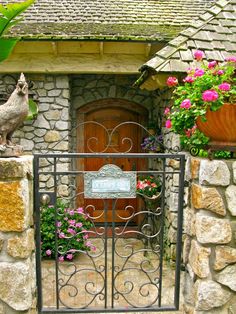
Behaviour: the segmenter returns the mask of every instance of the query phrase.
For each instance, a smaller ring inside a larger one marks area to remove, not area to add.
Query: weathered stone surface
[[[194,294],[193,281],[188,272],[185,272],[184,275],[184,284],[183,289],[184,301],[189,304],[194,305]]]
[[[224,268],[226,266],[233,263],[236,263],[236,249],[228,246],[217,246],[215,250],[215,256],[214,269],[216,270],[220,270]]]
[[[7,304],[14,309],[18,311],[22,311],[27,310],[31,307],[32,302],[31,279],[31,274],[30,265],[28,261],[26,262],[18,262],[14,263],[0,262],[0,283],[1,281],[0,290],[0,299],[4,301]]]
[[[230,184],[230,172],[228,167],[225,162],[224,162],[220,160],[212,160],[214,161],[206,160],[201,160],[200,164],[199,179],[200,184],[207,185],[226,186]]]
[[[228,187],[227,188],[225,192],[227,203],[228,209],[233,216],[236,216],[236,187],[235,185],[231,185]]]
[[[222,244],[226,244],[230,242],[232,237],[232,233],[230,223],[228,220],[211,217],[206,216],[199,213],[196,216],[196,220],[195,224],[197,240],[201,243],[209,243]]]
[[[15,146],[11,145],[13,146],[3,146],[3,148],[0,152],[0,158],[17,157],[21,156],[22,155],[24,150],[22,146],[20,145],[13,145]]]
[[[192,202],[193,206],[197,209],[204,209],[209,210],[219,215],[224,216],[226,215],[226,211],[223,200],[216,188],[209,188],[203,187],[199,185],[193,184],[192,187]]]
[[[20,140],[20,144],[23,146],[25,150],[32,151],[34,147],[34,142],[25,138],[21,138]]]
[[[209,248],[204,247],[198,244],[196,240],[192,240],[191,245],[191,247],[189,257],[189,262],[194,272],[197,276],[201,278],[205,278],[209,275],[210,271],[209,264],[209,256],[211,252],[211,249]]]
[[[2,249],[3,248],[4,240],[1,236],[0,239],[0,253]]]
[[[191,165],[190,163],[191,171],[191,175],[192,179],[197,179],[199,175],[200,161],[199,159],[195,158],[191,158]]]
[[[57,131],[56,131],[53,130],[49,131],[46,133],[44,138],[46,142],[56,142],[60,140],[61,138],[60,133]]]
[[[44,117],[42,114],[39,114],[37,118],[34,123],[34,126],[37,127],[45,129],[50,129],[50,127],[49,123]]]
[[[23,197],[22,194],[22,190],[20,182],[16,181],[10,182],[0,182],[0,231],[8,232],[11,231],[24,231],[24,214],[25,210]]]
[[[179,169],[180,165],[180,162],[177,160],[173,159],[169,159],[168,162],[168,166],[172,167],[174,169]]]
[[[224,289],[221,285],[214,281],[210,280],[198,280],[195,284],[196,294],[195,298],[196,300],[196,309],[205,311],[210,310],[216,307],[219,307],[223,305],[227,302],[228,302],[232,294],[228,290]]]
[[[44,116],[47,118],[45,119],[52,120],[59,120],[61,117],[61,111],[59,110],[52,110],[54,111],[49,111],[44,113]]]
[[[34,230],[32,229],[28,229],[24,234],[23,236],[19,237],[17,236],[12,238],[8,240],[7,248],[7,252],[10,256],[18,258],[27,258],[31,255],[32,251],[34,248]]]
[[[19,159],[13,158],[2,158],[4,159],[0,159],[0,178],[3,179],[10,178],[8,179],[17,178],[22,178],[25,174],[23,164],[22,162],[19,162]]]
[[[227,267],[218,273],[217,273],[215,277],[217,281],[218,282],[230,288],[231,290],[236,291],[236,264],[228,266]]]
[[[233,173],[233,181],[236,185],[236,161],[234,161],[232,165]]]
[[[57,76],[56,79],[56,87],[59,88],[64,89],[65,87],[65,89],[69,88],[69,80],[68,76]]]

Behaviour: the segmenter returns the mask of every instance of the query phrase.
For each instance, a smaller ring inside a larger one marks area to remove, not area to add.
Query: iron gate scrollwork
[[[177,310],[179,305],[180,270],[183,209],[184,181],[184,172],[185,156],[181,154],[130,153],[88,152],[89,153],[34,154],[34,169],[35,183],[34,190],[36,233],[37,247],[36,253],[38,292],[38,307],[40,312],[45,313],[56,312],[60,313],[93,312],[124,312]],[[98,200],[84,199],[84,176],[90,172],[77,166],[83,164],[84,160],[89,158],[101,160],[106,164],[116,164],[122,159],[140,161],[138,170],[129,170],[139,177],[144,176],[152,176],[159,179],[161,183],[161,188],[156,198],[148,198],[137,194],[134,199],[110,198],[108,194]],[[171,270],[167,268],[164,259],[164,240],[165,232],[164,223],[168,201],[171,191],[168,186],[169,179],[174,177],[175,187],[178,191],[175,211],[177,215],[177,236],[175,268]],[[46,227],[41,224],[44,208],[50,208],[53,221],[52,228],[53,236],[51,241],[55,244],[54,253],[48,250],[48,256],[54,254],[53,258],[43,258],[42,230]],[[75,249],[69,245],[75,240],[85,244],[87,249]],[[175,169],[168,167],[168,160],[176,160],[179,164]],[[68,231],[61,232],[62,219],[68,222]],[[159,164],[157,169],[146,167],[155,160]],[[76,221],[79,214],[83,219],[83,223],[90,227],[85,228],[81,222]],[[170,277],[173,278],[173,290],[169,290]],[[60,241],[61,237],[66,240],[67,246],[62,246]],[[66,207],[60,207],[58,200],[65,203]]]

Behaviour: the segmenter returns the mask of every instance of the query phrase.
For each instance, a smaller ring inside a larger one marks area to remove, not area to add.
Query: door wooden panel
[[[124,108],[117,107],[113,108],[102,108],[85,114],[85,122],[84,129],[84,152],[113,152],[134,152],[136,153],[140,151],[141,135],[141,130],[136,124],[124,123],[121,127],[116,127],[121,123],[129,121],[138,122],[140,117],[138,113]],[[111,158],[102,159],[100,158],[88,158],[84,160],[84,170],[91,171],[97,171],[104,165],[110,163],[115,164],[125,171],[129,171],[138,169],[140,160],[135,159],[121,158],[112,160]],[[125,217],[129,217],[133,212],[138,210],[137,199],[118,199],[115,205],[115,222],[125,222]],[[89,209],[90,216],[99,217],[104,211],[104,200],[97,200],[89,199],[84,201],[84,206],[93,205],[96,210]],[[108,204],[107,221],[112,222],[112,200],[109,200]],[[104,214],[103,216],[95,221],[99,222],[104,222]],[[87,123],[90,121],[93,121],[97,123]]]

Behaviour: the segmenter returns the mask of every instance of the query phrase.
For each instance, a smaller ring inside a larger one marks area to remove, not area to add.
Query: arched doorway
[[[143,134],[142,129],[135,123],[146,125],[148,117],[148,112],[146,108],[131,102],[125,100],[115,99],[106,99],[87,104],[78,110],[78,123],[85,123],[82,131],[80,127],[77,135],[78,151],[87,153],[91,152],[122,153],[126,152],[135,153],[140,152]],[[116,216],[114,219],[116,223],[121,223],[125,218],[130,216],[133,210],[138,210],[138,201],[135,199],[121,199],[116,201]],[[79,205],[87,206],[89,214],[98,222],[104,222],[105,217],[101,214],[103,211],[103,201],[97,199],[88,201],[80,199]],[[115,163],[111,158],[102,159],[87,158],[79,166],[81,170],[90,171],[98,171],[104,164]],[[116,159],[116,164],[124,171],[139,170],[140,164],[146,162],[143,160],[139,160],[123,158]],[[112,222],[112,202],[110,201],[108,207],[106,221]],[[138,224],[135,218],[133,223]]]

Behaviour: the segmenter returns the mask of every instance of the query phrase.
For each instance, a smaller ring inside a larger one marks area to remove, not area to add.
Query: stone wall
[[[198,313],[231,314],[236,313],[236,161],[210,160],[190,157],[188,165],[187,174],[191,181],[191,197],[187,208],[184,217],[186,221],[186,237],[184,247],[184,261],[186,266],[184,294],[185,300],[185,312],[189,314],[192,313]]]
[[[33,184],[32,161],[32,157],[28,156],[17,158],[1,158],[0,161],[0,314],[33,313],[36,305],[36,288],[35,271],[34,240],[33,217]]]

